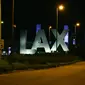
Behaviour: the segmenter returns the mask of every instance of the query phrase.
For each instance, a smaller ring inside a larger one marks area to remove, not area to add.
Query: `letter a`
[[[37,34],[34,42],[33,45],[32,49],[38,50],[36,49],[39,48],[44,48],[46,53],[50,53],[51,52],[50,48],[48,44],[47,38],[46,38],[44,30],[39,30]],[[42,38],[42,42],[41,44],[41,40]]]

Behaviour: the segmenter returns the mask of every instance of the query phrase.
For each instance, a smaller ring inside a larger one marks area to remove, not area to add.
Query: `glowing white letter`
[[[27,38],[27,31],[25,30],[26,31],[21,31],[20,36],[20,54],[35,54],[35,50],[30,49],[26,49],[26,44],[27,40],[26,42]]]
[[[39,30],[39,31],[36,36],[35,41],[34,41],[32,49],[38,50],[36,49],[38,48],[44,48],[46,53],[50,53],[51,51],[46,37],[44,30]],[[42,41],[42,42],[41,43],[41,41]]]
[[[62,48],[64,51],[69,51],[68,47],[67,46],[64,41],[64,38],[68,31],[69,30],[63,30],[62,34],[60,36],[58,32],[57,33],[57,48],[58,48],[60,44]],[[52,48],[51,47],[51,51],[56,51],[56,40]],[[56,39],[56,30],[54,29],[52,29],[52,31]]]

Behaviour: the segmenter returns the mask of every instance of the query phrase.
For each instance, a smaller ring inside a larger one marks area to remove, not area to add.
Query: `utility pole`
[[[2,55],[2,50],[4,47],[4,41],[5,40],[1,39],[2,38],[2,34],[1,33],[2,33],[1,28],[1,20],[2,22],[1,17],[1,0],[0,0],[0,60]]]
[[[1,39],[1,0],[0,1],[0,41]],[[0,58],[1,60],[1,55],[2,51],[1,48],[1,44],[0,47]]]
[[[12,48],[13,50],[14,42],[14,0],[11,1],[13,1],[12,4]]]
[[[1,38],[1,0],[0,1],[0,40]]]

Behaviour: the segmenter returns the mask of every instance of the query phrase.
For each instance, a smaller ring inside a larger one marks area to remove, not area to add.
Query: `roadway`
[[[55,68],[46,69],[40,70],[28,71],[16,72],[8,74],[4,74],[0,75],[0,85],[85,85],[85,62],[79,62],[71,65],[63,66]]]

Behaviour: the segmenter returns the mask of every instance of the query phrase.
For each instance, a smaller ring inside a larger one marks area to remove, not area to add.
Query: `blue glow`
[[[67,43],[69,42],[69,31],[64,38],[64,42]],[[64,25],[64,30],[69,30],[68,27],[68,25]]]
[[[69,33],[67,33],[64,39],[65,44],[66,43],[70,42],[67,40],[69,39],[68,35],[69,37]]]
[[[8,55],[12,54],[11,53],[11,47],[8,47]]]
[[[77,44],[76,43],[75,39],[73,39],[73,45]]]
[[[68,25],[64,25],[64,30],[68,30]]]
[[[37,24],[36,27],[36,34],[40,29],[41,31],[41,24]]]

